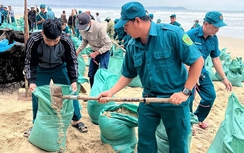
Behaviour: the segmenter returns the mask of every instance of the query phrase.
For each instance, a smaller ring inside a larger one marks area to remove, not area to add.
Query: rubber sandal
[[[74,125],[72,123],[72,126],[78,130],[83,133],[87,132],[88,130],[87,126],[86,126],[81,122],[78,123]]]

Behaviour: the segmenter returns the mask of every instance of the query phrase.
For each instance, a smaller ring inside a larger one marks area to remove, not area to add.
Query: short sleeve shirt
[[[159,97],[169,97],[174,93],[182,90],[187,79],[187,71],[184,63],[189,66],[193,64],[197,59],[201,57],[201,54],[197,48],[192,42],[189,38],[179,27],[168,24],[156,24],[152,21],[151,24],[147,42],[146,44],[142,44],[139,39],[131,39],[129,42],[127,47],[122,69],[122,75],[127,78],[134,78],[139,75],[144,89],[144,93],[156,94]]]
[[[200,27],[191,29],[187,33],[193,42],[197,47],[202,54],[202,56],[204,59],[205,60],[209,55],[211,58],[215,58],[219,56],[220,55],[220,51],[218,47],[218,39],[216,35],[212,36],[208,36],[205,40],[203,30],[201,25]]]

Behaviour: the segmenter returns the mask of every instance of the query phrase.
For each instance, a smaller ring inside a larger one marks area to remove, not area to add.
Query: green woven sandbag
[[[48,85],[45,86],[41,86],[37,87],[35,93],[34,91],[34,95],[38,97],[38,109],[37,116],[34,123],[32,131],[28,139],[32,144],[44,150],[48,151],[59,152],[57,151],[63,152],[65,151],[66,141],[66,131],[70,123],[73,116],[74,109],[73,108],[73,101],[71,100],[63,100],[62,106],[63,105],[62,109],[59,112],[52,108],[50,98],[50,89]],[[63,95],[67,95],[71,94],[70,87],[71,86],[65,85],[60,85],[62,88],[62,93]]]
[[[96,97],[102,92],[106,90],[108,90],[115,85],[115,84],[118,80],[119,77],[111,72],[103,68],[100,69],[99,68],[94,77],[94,83],[92,88],[90,92],[90,96],[92,97]],[[88,113],[90,117],[91,122],[95,123],[93,124],[98,124],[98,120],[100,111],[106,106],[111,105],[113,105],[115,102],[112,101],[104,104],[100,103],[96,100],[89,100],[87,104],[87,107]]]
[[[101,132],[100,136],[103,143],[108,144],[110,144],[116,152],[123,153],[134,153],[135,145],[136,147],[137,139],[135,133],[135,129],[138,125],[138,120],[137,116],[138,116],[137,112],[138,106],[134,104],[124,103],[125,104],[116,105],[116,104],[109,106],[104,107],[104,109],[100,112],[99,121],[99,127]]]
[[[227,77],[230,82],[231,82],[233,86],[242,87],[242,84],[241,84],[243,76],[242,71],[242,65],[240,65],[238,61],[235,59],[233,59],[230,64],[228,74],[227,72]]]
[[[78,62],[78,71],[80,75],[84,76],[85,71],[86,67],[86,64],[82,56],[81,52],[80,52],[77,58]]]
[[[226,62],[225,60],[223,63],[222,61],[222,66],[223,70],[225,73],[226,76],[229,71],[229,68],[231,61]],[[215,76],[220,82],[222,79],[218,73],[217,74],[217,70],[215,73]]]
[[[224,121],[221,124],[209,149],[208,148],[208,153],[243,153],[244,147],[244,106],[240,104],[240,103],[237,97],[233,92],[230,97],[228,99],[228,105],[226,109]]]
[[[224,140],[223,145],[223,152],[226,153],[243,153],[244,142],[244,138],[243,134],[242,136],[239,135],[229,134],[225,136],[223,142]]]
[[[121,76],[121,70],[123,63],[124,58],[120,57],[115,57],[111,56],[109,61],[108,70],[118,75],[119,76]],[[142,87],[142,84],[140,79],[138,75],[137,77],[136,77],[130,82],[128,86],[133,87]]]
[[[142,87],[142,84],[140,79],[138,75],[137,77],[136,77],[130,82],[128,86],[133,87]]]
[[[118,48],[116,44],[113,44],[111,48],[112,52],[111,50],[111,55],[114,57],[123,57],[124,53],[122,49],[119,47]]]
[[[243,76],[244,75],[237,73],[235,73],[231,71],[230,70],[227,74],[227,77],[229,81],[230,81],[233,86],[242,87],[242,82],[241,84]]]
[[[209,77],[210,75],[211,80],[216,81],[218,80],[218,77],[217,79],[213,70],[213,66],[212,59],[209,55],[205,61],[205,67],[208,72],[209,72]]]
[[[169,146],[168,137],[166,133],[165,127],[162,121],[161,121],[158,127],[157,126],[156,135],[155,133],[157,141],[158,153],[168,153],[169,151]],[[190,120],[191,124],[195,124],[198,123],[198,119],[197,116],[192,113],[189,114],[191,115]],[[192,137],[192,130],[188,136],[188,149],[190,153],[190,148]]]
[[[124,58],[122,57],[117,57],[111,56],[109,60],[108,69],[111,73],[112,72],[120,77],[121,75],[121,70]]]
[[[244,69],[243,67],[242,76],[242,82],[244,82]]]

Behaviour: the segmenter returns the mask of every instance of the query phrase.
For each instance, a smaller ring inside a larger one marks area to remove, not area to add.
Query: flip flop
[[[199,127],[203,129],[206,129],[208,126],[209,125],[205,122],[200,122],[200,124],[198,124]]]
[[[23,136],[27,138],[29,137],[32,131],[32,127],[31,127],[27,130],[29,131],[24,132]]]
[[[83,133],[87,132],[88,130],[87,126],[86,126],[81,122],[78,123],[74,125],[73,123],[72,126],[78,130]]]

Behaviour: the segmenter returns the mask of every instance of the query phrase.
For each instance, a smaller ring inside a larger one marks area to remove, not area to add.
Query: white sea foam
[[[154,19],[155,23],[158,18],[159,18],[165,23],[169,23],[170,19],[169,17],[172,13],[177,15],[177,21],[181,24],[185,31],[189,30],[192,26],[194,23],[194,19],[198,19],[200,24],[202,24],[204,16],[207,11],[191,10],[152,10],[148,9],[148,12],[154,14]],[[222,27],[218,33],[218,35],[244,39],[244,20],[243,15],[244,17],[244,11],[242,12],[228,11],[221,11],[224,17],[224,22],[229,26]],[[99,8],[95,8],[89,7],[91,8],[75,8],[78,10],[82,10],[83,12],[88,10],[92,11],[91,12],[94,17],[96,12],[99,12],[101,20],[103,20],[108,16],[109,16],[113,19],[119,18],[120,16],[120,8]],[[59,18],[62,13],[63,9],[64,11],[65,9],[67,17],[71,13],[72,7],[65,7],[67,8],[56,6],[52,6],[52,11],[54,11],[56,17]],[[13,8],[16,14],[23,14],[23,7],[18,7],[14,6]]]

